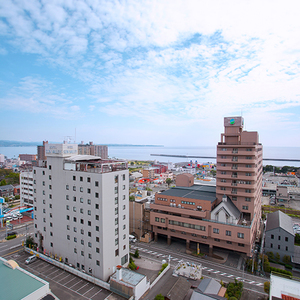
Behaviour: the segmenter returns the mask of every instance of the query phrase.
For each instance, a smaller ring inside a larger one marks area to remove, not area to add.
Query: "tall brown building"
[[[93,142],[89,142],[89,144],[83,144],[83,142],[80,142],[82,143],[78,145],[78,154],[83,155],[89,155],[98,156],[102,158],[103,159],[108,159],[108,147],[105,145],[94,145]]]
[[[43,141],[43,145],[41,146],[37,146],[37,160],[43,161],[47,159],[45,153],[45,145],[49,144],[48,143],[48,141]]]
[[[155,203],[151,205],[150,219],[155,239],[160,235],[167,237],[168,244],[174,237],[186,240],[187,249],[191,247],[195,249],[196,245],[212,254],[214,247],[219,247],[244,253],[248,256],[252,256],[254,243],[259,229],[261,212],[262,178],[262,146],[258,140],[258,133],[243,131],[243,117],[224,118],[225,131],[221,136],[221,141],[217,147],[217,179],[216,186],[194,185],[194,177],[190,174],[181,174],[176,177],[176,187],[155,195]]]

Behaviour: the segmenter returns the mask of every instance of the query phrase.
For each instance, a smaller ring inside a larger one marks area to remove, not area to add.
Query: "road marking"
[[[162,256],[162,254],[157,254],[157,256]]]
[[[72,287],[76,285],[82,281],[81,279],[80,281],[75,283],[75,284],[70,287],[71,290],[72,288]],[[75,290],[74,289],[74,291],[75,291]]]
[[[77,278],[75,277],[73,278],[67,282],[62,286],[64,286],[73,280]]]
[[[179,259],[177,258],[172,258],[172,260],[177,261]]]
[[[16,248],[17,247],[21,247],[23,245],[21,244],[17,245],[16,245],[9,248],[10,249]]]
[[[77,291],[83,288],[91,282],[87,282],[85,285],[76,290]]]
[[[254,281],[251,281],[247,283],[252,284],[256,282]]]
[[[95,287],[93,285],[90,289],[83,294],[81,295],[84,295],[90,291]]]
[[[227,273],[222,273],[219,275],[223,276],[228,274]]]
[[[218,274],[216,273],[220,273],[220,271],[216,271],[212,273]]]
[[[1,256],[4,257],[5,257],[17,252],[21,250],[16,250],[14,251],[4,255]]]
[[[230,278],[234,276],[235,275],[229,275],[226,277]]]
[[[207,269],[206,271],[210,272],[214,270],[215,269]]]
[[[242,278],[240,277],[236,277],[237,280],[240,280]]]
[[[90,299],[91,299],[100,292],[103,290],[101,288],[99,291],[94,294],[94,295],[89,298]]]
[[[65,279],[71,275],[73,275],[69,273],[68,275],[64,277],[60,280],[57,282],[63,281],[61,280]]]
[[[258,286],[265,285],[262,283],[257,283],[259,284],[255,284]]]
[[[202,267],[203,270],[207,269],[207,267]]]
[[[158,253],[156,252],[151,253],[154,255],[155,255]]]

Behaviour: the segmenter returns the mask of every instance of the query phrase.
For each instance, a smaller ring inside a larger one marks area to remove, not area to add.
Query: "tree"
[[[166,182],[168,184],[168,188],[169,186],[172,182],[173,180],[170,178],[168,178],[167,177]]]
[[[291,261],[291,257],[288,255],[284,255],[283,260],[283,261],[285,264],[289,264]]]
[[[5,179],[4,179],[0,182],[0,186],[4,186],[8,184],[7,183]]]
[[[135,198],[132,194],[130,197],[129,195],[129,200],[130,202],[134,202],[135,200]]]
[[[228,284],[227,290],[225,296],[227,299],[231,299],[233,297],[237,298],[235,299],[240,299],[242,294],[243,288],[243,283],[235,279],[235,281],[234,283],[232,282]],[[226,296],[227,294],[227,298]]]
[[[280,254],[277,252],[275,256],[275,259],[278,263],[280,260]]]
[[[139,251],[140,250],[136,249],[134,255],[132,255],[136,258],[140,257],[139,256]]]
[[[270,283],[271,282],[268,281],[264,282],[264,290],[268,295],[269,293],[270,287]]]
[[[296,233],[295,236],[295,244],[300,244],[300,234]]]
[[[155,300],[163,300],[166,298],[161,294],[159,294],[155,296]]]
[[[272,252],[267,252],[267,254],[270,260],[274,260],[274,253]]]
[[[34,244],[34,240],[32,236],[28,236],[26,240],[26,247],[28,247],[32,248],[32,247],[35,243]]]

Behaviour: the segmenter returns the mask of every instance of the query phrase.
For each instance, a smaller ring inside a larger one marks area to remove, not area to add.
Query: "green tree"
[[[155,296],[155,300],[163,300],[166,298],[161,294],[159,294]]]
[[[8,184],[7,183],[5,179],[4,179],[0,182],[0,186],[4,186]]]
[[[26,247],[28,247],[32,248],[33,247],[35,243],[34,244],[34,240],[32,236],[28,236],[26,240]]]
[[[135,198],[132,194],[130,197],[129,195],[129,200],[130,202],[134,202],[135,200]]]
[[[166,182],[168,185],[169,188],[169,185],[174,181],[170,178],[168,178],[167,177]]]
[[[276,263],[277,262],[281,261],[280,260],[280,254],[277,252],[275,256]]]
[[[289,264],[291,261],[291,257],[288,255],[284,255],[283,260],[283,261],[285,264]]]
[[[228,284],[227,290],[225,296],[228,300],[229,299],[232,297],[236,297],[234,298],[240,299],[242,294],[243,288],[243,283],[235,279],[235,282],[232,282]]]
[[[268,295],[269,293],[270,287],[270,283],[271,282],[268,281],[264,282],[264,290]]]
[[[296,233],[295,236],[295,244],[300,244],[300,234]]]
[[[136,258],[140,257],[139,256],[139,251],[140,250],[136,249],[134,255],[132,255]]]
[[[267,252],[267,254],[269,258],[269,259],[274,260],[274,253],[272,252]]]
[[[9,180],[7,181],[11,184],[15,184],[19,183],[19,173],[16,173],[13,172],[9,173],[5,178]]]

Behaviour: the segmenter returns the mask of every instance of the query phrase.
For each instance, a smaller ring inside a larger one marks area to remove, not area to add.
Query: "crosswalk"
[[[263,286],[263,283],[259,283],[255,281],[242,278],[243,277],[235,277],[235,275],[230,274],[217,270],[203,266],[202,269],[209,273],[217,274],[224,277],[231,278],[235,278],[238,280],[242,281],[251,285],[259,286]],[[171,255],[167,255],[150,250],[132,245],[131,248],[133,249],[137,249],[142,252],[156,256],[162,258],[166,258],[176,262],[180,260],[179,258],[173,257]]]

